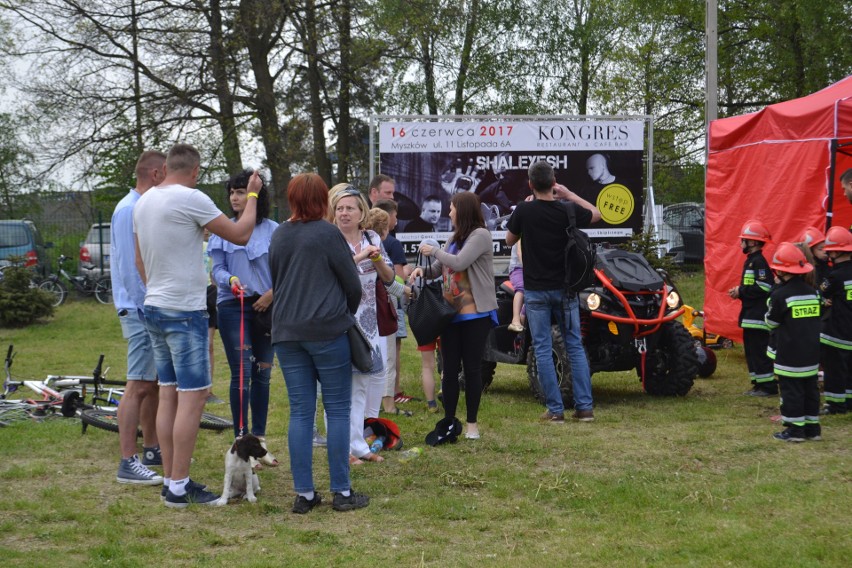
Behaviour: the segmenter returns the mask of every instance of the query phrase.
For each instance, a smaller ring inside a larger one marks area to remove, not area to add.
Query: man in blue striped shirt
[[[143,309],[145,294],[145,288],[135,264],[135,250],[132,212],[137,201],[149,189],[163,180],[166,155],[156,151],[146,151],[141,154],[135,169],[137,184],[117,205],[112,217],[110,246],[113,301],[119,317],[123,336],[128,341],[127,368],[127,385],[118,410],[118,417],[121,457],[117,477],[119,483],[150,485],[161,485],[164,479],[147,467],[162,464],[155,423],[158,405],[158,391],[156,370],[150,339],[145,326]],[[143,457],[139,459],[136,453],[136,431],[141,422],[143,433]]]

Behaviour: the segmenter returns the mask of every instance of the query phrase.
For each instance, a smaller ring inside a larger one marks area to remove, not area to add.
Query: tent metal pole
[[[826,225],[825,232],[832,226],[833,208],[834,183],[836,167],[837,138],[830,139],[830,161],[828,187],[828,195],[826,207]]]

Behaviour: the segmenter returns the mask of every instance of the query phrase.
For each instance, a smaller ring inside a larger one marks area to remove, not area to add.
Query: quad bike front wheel
[[[669,321],[663,324],[661,328],[657,333],[661,334],[654,348],[646,353],[644,387],[645,392],[652,395],[673,396],[685,396],[693,386],[694,380],[698,372],[698,360],[693,339],[689,332],[678,322]],[[637,370],[641,379],[641,363]]]
[[[552,326],[551,333],[552,344],[551,353],[556,373],[557,382],[565,408],[573,408],[574,404],[571,365],[560,330],[557,326]],[[538,401],[544,403],[546,399],[543,387],[539,378],[539,366],[532,346],[530,346],[527,365],[528,379],[531,390]]]

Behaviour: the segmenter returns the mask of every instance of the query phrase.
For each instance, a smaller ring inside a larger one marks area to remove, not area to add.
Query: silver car
[[[97,223],[92,225],[84,242],[80,244],[79,265],[78,273],[82,276],[86,275],[95,278],[109,274],[110,270],[110,223]]]

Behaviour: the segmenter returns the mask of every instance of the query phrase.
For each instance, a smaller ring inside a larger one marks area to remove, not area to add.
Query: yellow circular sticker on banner
[[[632,194],[628,188],[621,184],[615,183],[603,187],[597,198],[596,205],[600,211],[603,221],[611,225],[616,225],[624,223],[632,214],[634,210],[634,199]]]

